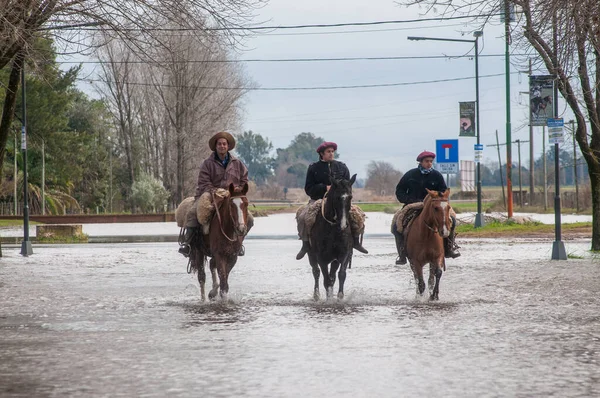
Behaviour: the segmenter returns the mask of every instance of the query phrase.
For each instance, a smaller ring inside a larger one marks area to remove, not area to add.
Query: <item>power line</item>
[[[464,26],[463,22],[456,24],[447,24],[431,26],[422,26],[398,28],[380,29],[371,29],[332,31],[328,32],[306,32],[284,33],[263,33],[263,35],[268,37],[273,36],[293,36],[316,35],[345,34],[364,33],[372,33],[383,32],[400,31],[422,29],[436,29],[448,27]]]
[[[229,87],[207,86],[169,85],[171,84],[157,84],[137,82],[124,82],[127,84],[139,86],[148,86],[153,87],[158,86],[162,87],[183,88],[218,90],[230,90],[253,91],[297,91],[320,90],[350,89],[365,88],[392,87],[448,82],[474,79],[474,76],[466,77],[443,79],[425,81],[390,83],[363,85],[329,86],[297,87]],[[480,75],[479,78],[484,78],[504,76],[504,73],[497,73],[499,74]],[[92,83],[95,82],[105,83],[105,81],[96,79],[77,79],[79,80]]]
[[[299,62],[338,62],[361,61],[376,61],[383,60],[387,61],[398,60],[438,59],[448,59],[473,58],[473,55],[464,54],[460,55],[418,56],[391,56],[369,57],[346,57],[324,58],[283,58],[261,59],[222,60],[191,60],[171,61],[165,62],[166,64],[179,63],[256,63]],[[99,60],[95,61],[57,61],[58,64],[147,64],[150,62],[141,60],[133,61],[106,61]],[[479,57],[503,57],[505,54],[487,54],[485,55],[479,55]],[[156,63],[161,64],[157,60]]]
[[[167,28],[122,28],[118,31],[141,32],[163,31],[167,32],[188,31],[250,31],[273,30],[303,29],[316,28],[329,28],[338,27],[361,26],[372,26],[411,23],[415,23],[437,21],[442,21],[487,18],[501,14],[481,14],[483,15],[471,16],[467,15],[450,17],[438,17],[415,19],[378,21],[362,22],[337,23],[329,24],[311,24],[289,25],[232,27],[208,27],[200,29],[193,27]],[[99,30],[99,29],[91,27],[77,28],[80,30]],[[72,29],[67,26],[60,29]]]

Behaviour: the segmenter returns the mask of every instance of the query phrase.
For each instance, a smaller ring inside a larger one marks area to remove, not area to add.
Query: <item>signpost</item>
[[[561,118],[547,118],[547,124],[549,136],[549,142],[554,143],[555,151],[554,150],[555,161],[555,241],[553,242],[552,255],[551,259],[556,260],[567,260],[566,250],[564,244],[561,239],[561,214],[560,191],[560,179],[559,150],[559,144],[563,143],[563,134],[564,120]]]

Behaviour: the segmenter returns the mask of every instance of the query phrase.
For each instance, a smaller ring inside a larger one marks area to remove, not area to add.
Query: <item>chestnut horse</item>
[[[210,230],[207,236],[199,234],[192,240],[190,258],[190,270],[197,272],[201,290],[201,300],[205,301],[205,282],[206,278],[204,266],[207,257],[212,257],[209,262],[212,279],[212,288],[209,294],[209,299],[214,299],[219,291],[221,298],[225,298],[229,290],[228,279],[229,274],[236,263],[247,230],[248,210],[248,200],[246,196],[249,185],[245,184],[241,192],[235,192],[233,184],[229,185],[229,195],[222,197],[213,194],[213,202],[215,213],[210,223]]]
[[[346,270],[351,261],[353,252],[353,241],[349,218],[352,198],[352,186],[356,178],[356,174],[349,180],[331,178],[331,186],[324,199],[321,210],[318,214],[311,232],[310,247],[308,255],[315,282],[314,287],[314,299],[318,300],[320,296],[319,289],[319,282],[320,272],[323,276],[323,283],[329,300],[332,296],[337,272],[339,267],[339,284],[338,299],[342,299],[344,295],[343,289],[346,276]]]
[[[426,189],[428,194],[424,200],[422,211],[413,221],[408,230],[406,238],[406,245],[407,257],[414,275],[418,296],[422,295],[425,289],[425,284],[423,276],[423,269],[426,264],[430,264],[428,284],[430,293],[430,300],[439,300],[439,285],[443,270],[445,270],[444,239],[449,236],[452,224],[449,200],[450,188],[443,193]]]

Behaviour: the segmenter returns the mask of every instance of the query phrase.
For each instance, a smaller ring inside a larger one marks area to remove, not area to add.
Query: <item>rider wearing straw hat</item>
[[[432,152],[428,151],[424,151],[419,154],[416,159],[419,163],[417,168],[412,169],[405,173],[397,185],[396,190],[396,196],[399,202],[406,204],[404,205],[423,201],[427,195],[426,189],[442,192],[447,191],[447,186],[441,173],[433,168],[433,161],[436,155]],[[455,245],[455,231],[456,219],[452,214],[452,229],[449,237],[444,239],[446,257],[451,258],[459,257],[460,253],[455,249],[459,248]],[[407,260],[403,234],[398,233],[395,228],[391,228],[397,239],[399,255],[396,264],[406,264]]]
[[[242,161],[233,156],[229,151],[233,149],[236,143],[234,138],[229,132],[220,132],[210,137],[208,145],[212,152],[203,162],[200,168],[195,196],[196,202],[204,192],[211,192],[219,188],[227,189],[231,183],[234,185],[234,190],[238,192],[242,191],[244,185],[248,183],[248,171]],[[185,237],[182,245],[178,251],[188,257],[190,251],[190,243],[195,229],[199,229],[200,225],[197,218],[197,205],[192,205],[189,212],[187,213]],[[248,231],[254,222],[249,214],[248,223]],[[238,255],[243,255],[243,247]]]

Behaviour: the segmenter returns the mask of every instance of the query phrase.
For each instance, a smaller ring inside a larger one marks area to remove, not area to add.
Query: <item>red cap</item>
[[[436,155],[432,152],[428,151],[422,151],[418,156],[416,160],[419,162],[423,159],[427,157],[431,157],[431,158],[435,159]]]
[[[319,153],[323,152],[324,151],[328,148],[330,148],[330,147],[334,149],[334,151],[337,150],[337,144],[333,142],[324,142],[317,148],[316,152]]]

